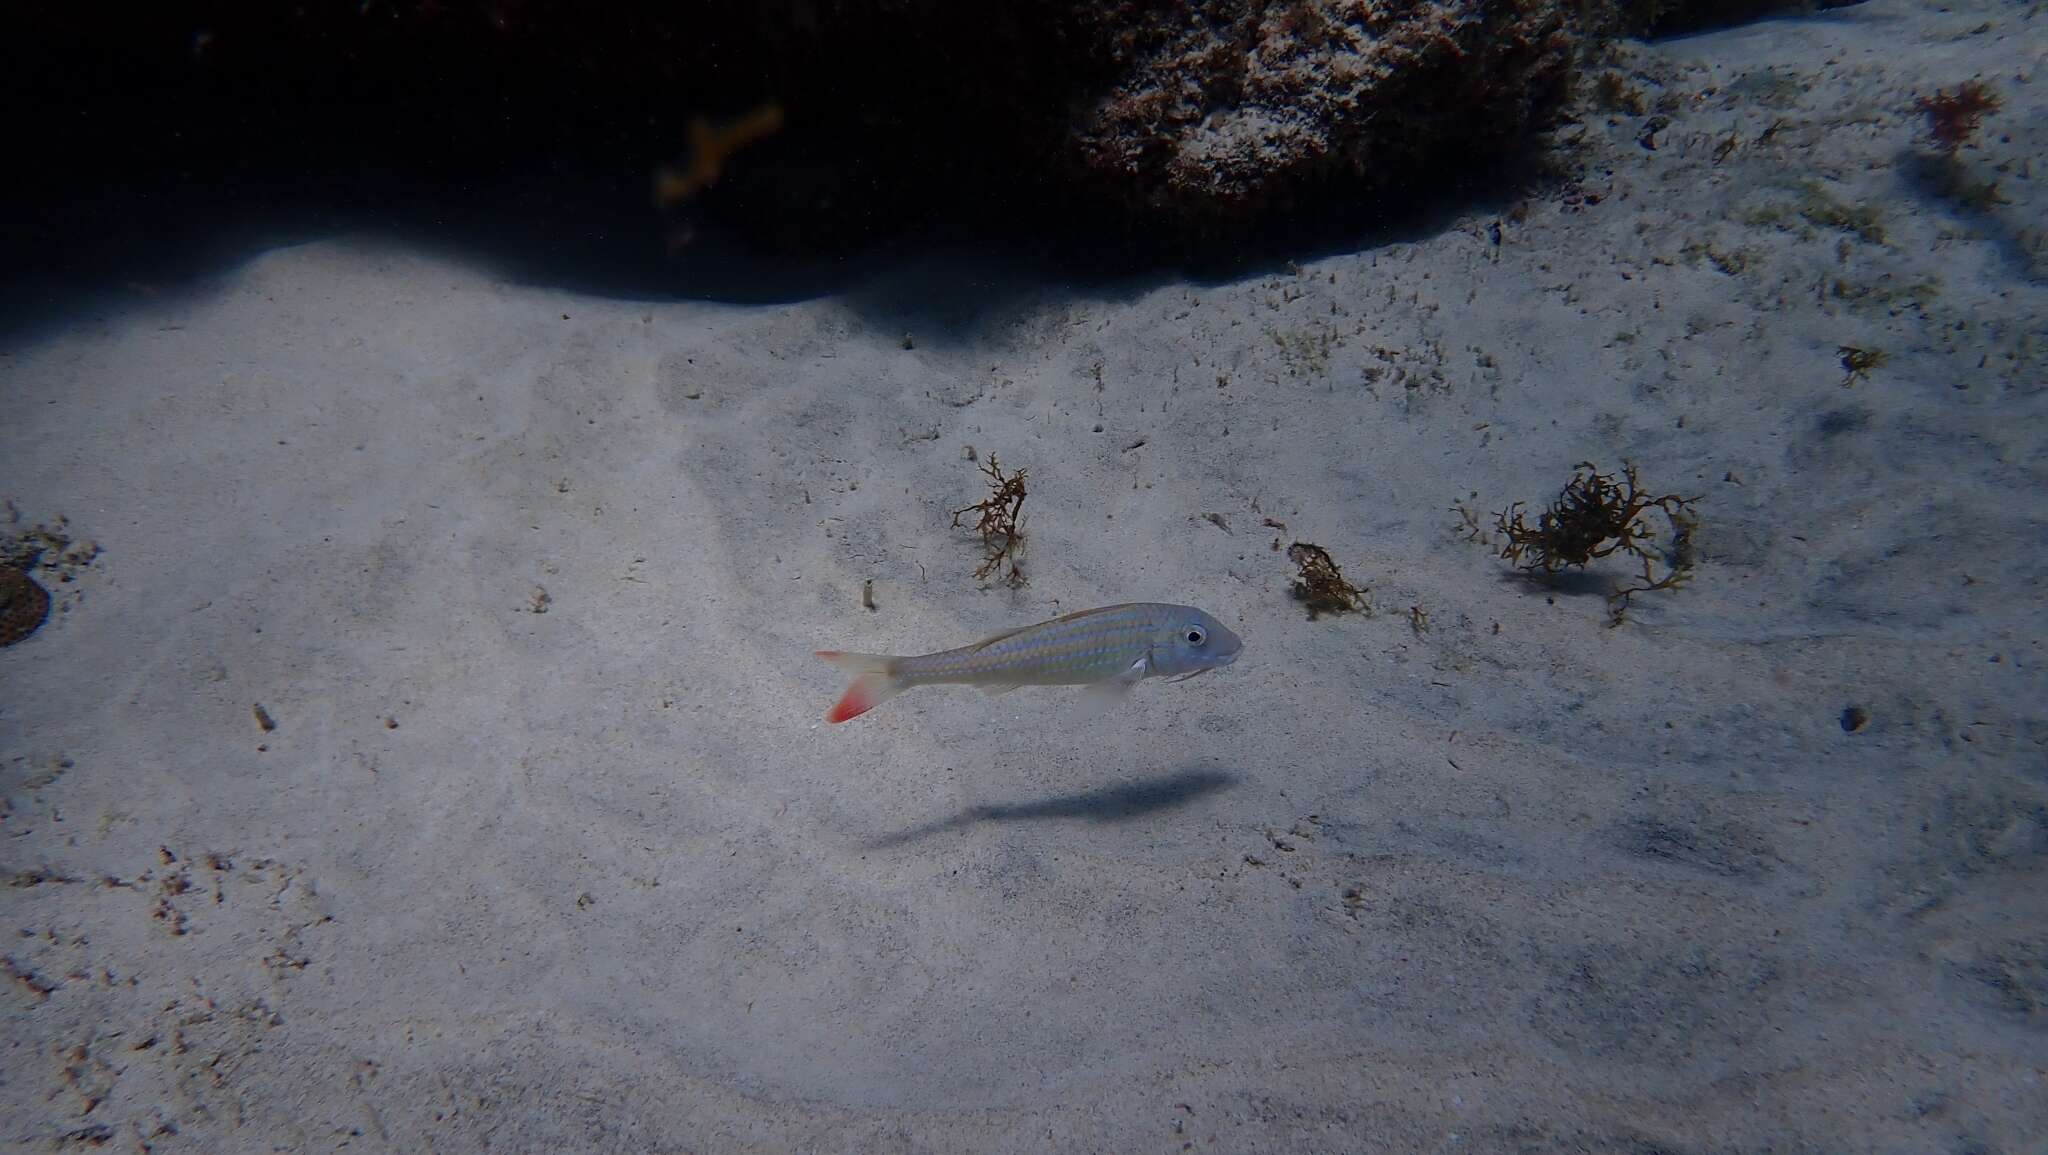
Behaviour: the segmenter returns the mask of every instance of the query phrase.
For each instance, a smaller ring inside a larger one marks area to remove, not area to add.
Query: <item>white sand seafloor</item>
[[[2027,3],[1872,4],[1628,50],[1647,111],[1586,120],[1579,197],[1477,205],[1369,248],[1226,284],[988,286],[957,264],[895,270],[848,294],[771,307],[579,297],[355,235],[261,254],[192,291],[168,291],[14,341],[0,359],[0,487],[28,521],[62,516],[101,547],[39,634],[0,653],[1,1148],[180,1151],[2039,1152],[2048,1133],[2048,457],[2047,26]],[[919,689],[840,727],[821,721],[844,682],[813,648],[921,652],[1089,605],[1156,599],[1202,605],[1246,640],[1237,665],[1076,724],[1067,690]],[[1535,590],[1453,530],[1452,502],[1546,501],[1580,462],[1630,459],[1650,489],[1699,497],[1697,576],[1608,629],[1599,592]],[[1979,76],[2005,99],[1961,161],[2009,202],[1968,210],[1928,188],[1914,97]],[[982,589],[950,511],[982,496],[966,447],[1028,471],[1026,586]],[[1326,546],[1377,612],[1308,620],[1274,538]],[[1890,355],[1845,385],[1841,345]]]

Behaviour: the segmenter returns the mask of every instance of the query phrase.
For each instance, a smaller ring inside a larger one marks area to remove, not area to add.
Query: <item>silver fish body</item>
[[[923,655],[897,656],[820,651],[819,656],[856,675],[854,682],[826,718],[843,722],[912,687],[933,684],[967,684],[995,692],[1029,685],[1082,685],[1094,688],[1097,708],[1109,705],[1146,677],[1189,676],[1231,664],[1242,650],[1242,641],[1213,617],[1193,607],[1161,603],[1128,603],[1074,613],[989,637],[971,645]]]

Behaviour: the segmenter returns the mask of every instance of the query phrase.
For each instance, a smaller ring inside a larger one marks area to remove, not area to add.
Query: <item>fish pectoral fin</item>
[[[991,696],[999,696],[1010,692],[1020,687],[1021,683],[983,683],[978,688],[985,694]]]
[[[1134,688],[1149,672],[1149,658],[1140,658],[1124,671],[1110,678],[1088,685],[1070,715],[1070,722],[1076,723],[1088,721],[1107,712],[1123,702]]]

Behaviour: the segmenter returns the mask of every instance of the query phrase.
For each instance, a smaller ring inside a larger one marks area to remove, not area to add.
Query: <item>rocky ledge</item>
[[[1768,0],[1035,0],[989,6],[946,0],[767,0],[753,5],[573,4],[552,0],[277,6],[181,1],[117,17],[50,0],[19,9],[33,58],[75,80],[79,66],[120,73],[131,83],[101,111],[102,132],[115,145],[145,104],[195,109],[182,124],[156,124],[146,155],[158,159],[222,139],[245,151],[287,140],[317,150],[331,140],[371,151],[382,161],[464,181],[542,156],[614,170],[618,186],[674,215],[711,214],[776,247],[817,251],[910,226],[967,196],[1111,216],[1145,231],[1205,236],[1253,229],[1323,191],[1365,204],[1380,194],[1428,195],[1447,173],[1517,152],[1568,108],[1575,70],[1607,40],[1755,17],[1794,5]]]

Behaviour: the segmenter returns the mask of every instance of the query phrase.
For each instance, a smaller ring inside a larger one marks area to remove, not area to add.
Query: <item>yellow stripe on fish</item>
[[[1028,685],[1087,685],[1100,706],[1111,705],[1146,677],[1194,675],[1232,663],[1242,650],[1242,641],[1213,617],[1194,607],[1161,603],[1129,603],[1077,612],[989,637],[971,645],[918,656],[898,656],[818,650],[817,656],[854,675],[854,681],[826,716],[828,722],[844,722],[917,685],[971,684],[993,693]]]

